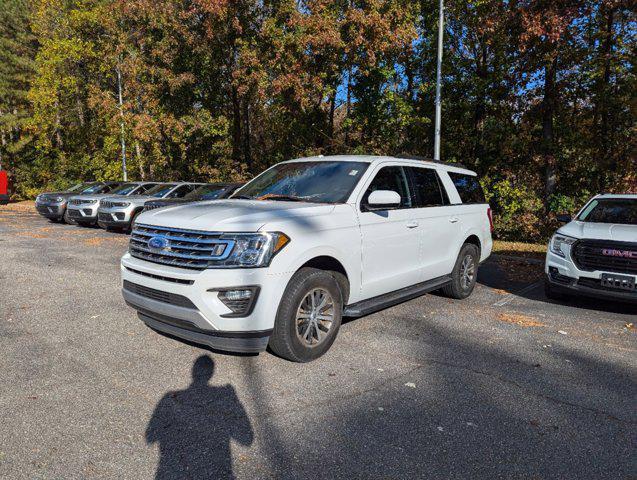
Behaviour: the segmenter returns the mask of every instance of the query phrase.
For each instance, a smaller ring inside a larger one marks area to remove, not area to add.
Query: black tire
[[[341,326],[343,303],[343,294],[339,285],[337,273],[313,268],[302,268],[293,275],[284,293],[278,309],[274,327],[269,343],[270,349],[276,354],[286,359],[296,362],[308,362],[316,359],[326,353],[333,343]],[[327,331],[318,332],[318,327],[308,326],[306,332],[309,332],[310,342],[314,340],[315,332],[317,337],[317,343],[313,346],[308,345],[298,335],[304,336],[301,331],[311,320],[301,324],[297,324],[297,314],[305,299],[318,291],[323,291],[328,293],[334,307],[324,311],[327,312],[331,311],[332,320]]]
[[[549,281],[545,279],[544,284],[544,290],[546,298],[552,300],[558,301],[566,299],[566,295],[562,293],[556,291]]]
[[[461,249],[455,264],[451,275],[452,279],[450,283],[444,286],[441,290],[444,295],[450,298],[457,299],[464,299],[471,295],[476,283],[480,254],[479,248],[475,245],[466,243]],[[468,260],[473,267],[473,274],[469,281],[463,280],[463,268],[466,268],[465,264]]]
[[[63,222],[69,225],[77,225],[78,223],[71,218],[68,213],[68,209],[66,209],[63,216]]]
[[[133,229],[133,225],[136,219],[142,211],[142,209],[135,211],[131,216],[130,222],[129,222],[128,226],[123,229],[123,231],[127,234],[131,234]]]

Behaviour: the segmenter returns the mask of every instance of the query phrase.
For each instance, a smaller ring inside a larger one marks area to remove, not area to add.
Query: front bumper
[[[98,208],[97,204],[73,205],[69,204],[67,208],[68,216],[75,221],[79,223],[93,223],[97,221],[97,212]]]
[[[127,303],[138,311],[140,318],[149,326],[164,333],[222,350],[242,352],[256,352],[265,350],[271,333],[281,297],[292,273],[274,273],[268,268],[191,270],[152,263],[132,257],[127,252],[122,259],[121,267],[123,295]],[[250,313],[241,317],[229,317],[230,310],[218,297],[219,292],[214,289],[235,287],[240,288],[249,285],[260,285],[260,292]],[[160,291],[163,295],[141,295],[126,288],[126,282]]]
[[[99,208],[97,211],[97,220],[101,224],[108,227],[127,228],[130,224],[134,208],[133,206],[122,208],[115,208],[107,209]]]
[[[612,300],[618,300],[631,303],[637,303],[637,291],[633,292],[605,287],[601,285],[601,278],[603,273],[612,273],[614,272],[592,271],[593,272],[579,270],[569,258],[563,258],[549,251],[546,258],[545,273],[546,281],[550,284],[552,289],[558,293],[581,295],[596,298]]]
[[[36,202],[35,206],[38,213],[43,216],[50,219],[59,219],[63,218],[66,208],[66,202],[58,203],[38,203]]]

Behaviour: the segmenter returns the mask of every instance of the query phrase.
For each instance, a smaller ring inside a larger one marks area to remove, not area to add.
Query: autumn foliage
[[[15,198],[27,198],[44,189],[63,186],[78,179],[120,179],[122,124],[131,179],[230,180],[247,179],[275,162],[302,155],[352,153],[432,155],[438,1],[395,0],[265,0],[0,0],[0,163],[11,175]],[[543,239],[554,225],[554,213],[577,209],[588,196],[601,191],[637,191],[637,166],[635,157],[636,17],[629,1],[447,0],[443,78],[442,160],[462,162],[480,173],[496,215],[497,234],[502,238],[532,240]],[[119,105],[118,74],[121,80],[123,104]]]

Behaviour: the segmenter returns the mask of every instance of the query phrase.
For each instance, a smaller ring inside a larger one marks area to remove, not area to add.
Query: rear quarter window
[[[484,192],[476,176],[452,172],[448,172],[448,174],[454,184],[463,204],[479,204],[486,203]]]

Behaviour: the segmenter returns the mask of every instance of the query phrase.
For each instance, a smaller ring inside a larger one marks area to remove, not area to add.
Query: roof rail
[[[412,155],[408,155],[400,154],[394,156],[397,158],[422,161],[424,161],[444,165],[467,169],[468,167],[463,164],[456,162],[446,162],[439,160],[435,160],[431,158],[422,156]]]

